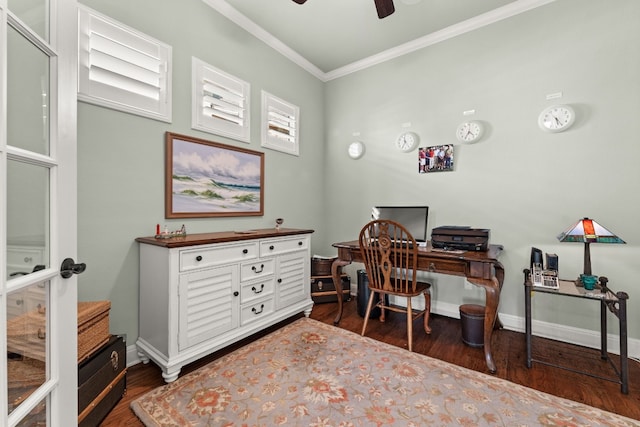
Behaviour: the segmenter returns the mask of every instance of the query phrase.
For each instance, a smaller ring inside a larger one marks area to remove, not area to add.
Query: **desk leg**
[[[339,323],[343,313],[343,296],[342,291],[340,271],[340,267],[345,266],[350,264],[352,262],[348,261],[342,260],[338,258],[332,263],[331,270],[333,282],[336,286],[337,299],[338,303],[338,312],[333,322],[336,327]]]
[[[497,373],[496,365],[492,356],[491,345],[492,337],[494,326],[497,316],[497,309],[499,304],[500,292],[500,284],[497,278],[493,276],[492,280],[468,278],[469,282],[477,286],[483,287],[486,293],[485,304],[484,335],[484,351],[486,364],[491,374]]]
[[[500,294],[503,286],[505,273],[504,268],[502,264],[497,261],[494,265],[495,276],[498,281]],[[499,317],[499,315],[496,311],[496,317],[494,325],[494,329],[502,329],[503,325]]]
[[[525,326],[526,348],[526,366],[531,369],[532,363],[532,309],[531,305],[532,293],[532,284],[530,280],[530,273],[528,269],[524,269],[525,304]]]
[[[625,292],[618,292],[616,295],[619,300],[618,312],[620,333],[620,365],[621,387],[622,394],[629,394],[628,383],[628,378],[629,374],[628,369],[628,353],[627,308],[627,304],[628,294]]]

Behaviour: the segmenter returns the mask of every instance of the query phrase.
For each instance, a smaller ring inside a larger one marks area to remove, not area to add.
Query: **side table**
[[[541,287],[534,287],[531,281],[529,269],[524,269],[525,305],[525,327],[527,354],[527,367],[531,369],[532,361],[613,382],[620,383],[622,394],[628,394],[628,357],[627,334],[627,301],[629,297],[626,292],[619,292],[615,293],[607,287],[608,280],[605,276],[600,276],[598,286],[592,291],[576,286],[575,281],[559,280],[559,289],[553,289]],[[616,374],[617,378],[605,377],[591,373],[533,358],[532,353],[532,318],[531,297],[533,292],[537,292],[600,301],[601,309],[601,358],[608,361]],[[620,357],[619,367],[608,357],[607,346],[607,309],[618,318],[619,323]]]

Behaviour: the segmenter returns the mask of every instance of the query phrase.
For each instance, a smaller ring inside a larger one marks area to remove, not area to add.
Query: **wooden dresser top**
[[[315,230],[305,229],[301,229],[281,228],[279,231],[273,228],[267,229],[258,229],[242,231],[230,231],[207,233],[189,234],[183,237],[175,237],[164,239],[152,236],[135,238],[135,240],[140,243],[170,248],[229,242],[267,238],[271,238],[303,234],[311,234]]]

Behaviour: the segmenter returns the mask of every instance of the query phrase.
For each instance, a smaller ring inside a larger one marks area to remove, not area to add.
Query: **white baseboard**
[[[137,348],[134,341],[134,343],[132,344],[128,344],[126,350],[127,363],[127,367],[130,367],[139,363],[141,363],[141,360],[138,354]]]
[[[537,336],[574,344],[596,349],[600,349],[600,332],[596,331],[578,328],[541,321],[533,319],[532,324],[533,333]],[[525,318],[499,313],[499,317],[505,329],[523,333],[525,332]],[[431,311],[433,313],[454,318],[460,318],[458,305],[435,301],[432,306]],[[640,359],[640,340],[636,339],[628,339],[628,357],[638,360]],[[607,345],[608,352],[619,355],[620,351],[619,340],[619,335],[612,334],[608,334]]]
[[[533,330],[536,336],[557,340],[587,347],[600,349],[600,332],[550,323],[541,321],[533,320],[532,324]],[[524,333],[525,329],[525,318],[500,313],[499,316],[505,329],[514,331]],[[434,301],[430,312],[437,314],[453,318],[460,318],[458,305]],[[134,342],[127,345],[127,367],[135,365],[141,362]],[[636,339],[628,339],[628,356],[633,359],[640,360],[640,340]],[[619,354],[620,350],[619,343],[619,335],[609,334],[607,343],[608,351],[615,354]]]

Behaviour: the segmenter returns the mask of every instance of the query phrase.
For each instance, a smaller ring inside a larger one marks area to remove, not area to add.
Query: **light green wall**
[[[527,265],[530,245],[559,255],[562,277],[576,277],[582,267],[582,245],[558,243],[554,236],[582,216],[591,216],[624,238],[628,245],[592,245],[593,273],[610,277],[612,287],[628,291],[631,305],[640,298],[633,262],[639,255],[640,231],[634,226],[639,210],[637,191],[640,124],[635,115],[640,111],[640,3],[635,0],[560,0],[526,13],[359,72],[323,84],[216,13],[201,1],[140,0],[135,2],[84,0],[84,4],[173,46],[173,123],[168,124],[79,103],[79,259],[89,265],[80,279],[80,300],[108,299],[112,300],[111,331],[129,334],[130,343],[137,337],[138,260],[135,237],[152,234],[156,223],[177,227],[183,222],[163,220],[164,131],[176,132],[266,152],[265,217],[225,218],[184,221],[189,232],[197,232],[270,227],[276,217],[285,217],[285,226],[315,229],[312,253],[332,254],[331,242],[354,239],[374,204],[428,204],[431,209],[429,227],[452,224],[492,228],[492,242],[503,244],[506,278],[500,309],[502,313],[523,317],[522,269]],[[192,55],[252,83],[252,144],[246,144],[190,129],[190,60]],[[262,88],[301,107],[301,157],[294,157],[259,147],[259,95]],[[401,154],[391,144],[407,121],[421,137],[422,145],[456,143],[455,172],[418,175],[416,152]],[[536,315],[546,321],[597,330],[598,305],[536,296]],[[556,101],[573,105],[579,116],[573,128],[563,134],[547,135],[537,128],[538,112]],[[481,291],[464,289],[463,279],[434,275],[436,299],[454,304],[482,297]],[[475,119],[485,121],[488,133],[480,143],[464,146],[455,142],[454,130],[464,118],[462,111],[476,109]],[[368,146],[364,158],[353,162],[345,153],[355,131]],[[630,338],[640,338],[638,311],[629,310]],[[561,100],[545,101],[546,94],[563,92]]]
[[[639,200],[637,191],[640,175],[637,165],[640,152],[640,54],[640,1],[562,0],[326,84],[326,130],[327,136],[326,189],[334,195],[328,201],[326,242],[354,238],[373,204],[425,204],[431,206],[429,228],[442,225],[467,225],[491,229],[491,242],[505,245],[502,261],[507,272],[499,311],[520,317],[524,316],[522,271],[527,265],[531,245],[559,255],[561,277],[574,278],[582,271],[583,245],[558,242],[555,236],[583,216],[592,217],[627,241],[627,245],[591,245],[593,273],[609,277],[612,288],[629,292],[631,308],[640,298],[635,261],[640,257]],[[422,137],[420,146],[455,144],[455,172],[417,174],[417,151],[405,155],[392,146],[406,121]],[[541,320],[595,330],[599,329],[599,305],[563,298],[536,297],[534,316]],[[573,128],[561,134],[546,134],[537,127],[538,112],[554,103],[571,103],[579,116]],[[484,296],[475,289],[465,291],[463,279],[434,275],[436,300],[455,303]],[[455,127],[464,120],[463,111],[476,109],[474,119],[483,121],[489,130],[480,142],[469,145],[458,144],[455,138]],[[345,153],[354,132],[360,132],[367,151],[362,159],[353,161]],[[630,337],[640,338],[640,320],[636,310],[629,310]],[[562,99],[547,101],[546,94],[563,92]]]
[[[109,299],[112,303],[110,324],[112,333],[127,333],[132,344],[138,333],[138,249],[135,237],[153,235],[157,222],[174,230],[184,223],[189,233],[273,227],[278,216],[284,218],[286,227],[316,229],[318,234],[324,227],[323,209],[324,141],[323,84],[297,66],[220,15],[200,0],[138,0],[134,2],[98,0],[85,0],[83,4],[166,43],[173,47],[173,121],[169,124],[78,102],[79,206],[79,259],[87,264],[87,270],[79,279],[79,300]],[[250,217],[178,220],[164,220],[164,134],[166,130],[249,149],[265,152],[265,204],[263,217]],[[245,143],[190,129],[191,123],[191,56],[195,57],[251,83],[251,144]],[[261,89],[301,107],[300,157],[261,148],[260,144]]]

